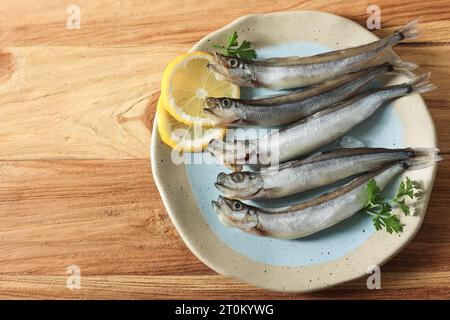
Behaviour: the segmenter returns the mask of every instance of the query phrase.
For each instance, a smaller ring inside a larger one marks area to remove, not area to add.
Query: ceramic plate
[[[152,168],[155,180],[165,206],[177,230],[191,251],[208,266],[219,273],[271,290],[307,292],[331,286],[363,276],[371,265],[382,265],[402,249],[414,236],[420,227],[424,217],[435,174],[435,167],[407,172],[408,176],[422,184],[425,193],[413,216],[400,218],[406,226],[400,235],[390,235],[384,231],[376,232],[369,216],[359,213],[333,227],[308,237],[292,241],[266,238],[247,234],[237,229],[226,227],[220,223],[211,206],[211,200],[216,200],[219,193],[213,186],[218,172],[227,170],[219,164],[194,164],[201,160],[210,160],[207,154],[188,155],[192,164],[175,165],[171,160],[171,150],[160,141],[156,120],[153,127],[151,155]],[[379,38],[363,27],[347,19],[330,14],[310,11],[299,11],[246,16],[209,35],[196,44],[191,50],[212,51],[212,44],[224,43],[228,34],[236,30],[241,38],[251,40],[260,58],[275,56],[308,55],[369,43]],[[347,134],[372,147],[436,147],[436,139],[434,126],[426,106],[420,95],[413,94],[380,108],[375,115]],[[295,203],[318,195],[328,189],[322,189],[316,191],[260,205],[285,205]],[[269,93],[263,89],[241,90],[244,96],[254,97]],[[392,193],[403,176],[392,182],[387,191]],[[399,77],[395,82],[403,80]]]

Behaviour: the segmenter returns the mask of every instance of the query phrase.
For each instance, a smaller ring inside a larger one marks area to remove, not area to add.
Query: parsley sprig
[[[248,60],[254,60],[257,56],[256,51],[251,48],[253,44],[249,41],[245,40],[239,45],[238,39],[238,35],[236,31],[235,31],[227,37],[227,42],[226,46],[214,45],[213,47],[220,50],[221,53],[228,56],[233,56]]]
[[[393,200],[393,202],[397,204],[403,212],[405,215],[409,216],[410,214],[410,210],[409,206],[405,203],[405,201],[404,197],[408,197],[413,200],[415,196],[413,182],[408,176],[405,183],[403,180],[400,184],[397,194]]]
[[[401,223],[398,217],[392,213],[393,207],[399,207],[406,216],[410,215],[411,210],[406,201],[405,197],[408,197],[413,200],[417,195],[414,191],[413,181],[407,176],[406,181],[401,182],[395,197],[389,201],[384,199],[381,195],[381,190],[374,179],[369,179],[367,186],[368,200],[364,208],[364,211],[372,216],[372,220],[377,231],[382,230],[384,227],[388,233],[392,234],[393,232],[398,233],[403,231],[404,224]]]

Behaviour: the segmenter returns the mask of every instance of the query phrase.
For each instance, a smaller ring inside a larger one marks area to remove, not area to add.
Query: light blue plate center
[[[211,205],[211,201],[217,199],[219,193],[213,185],[219,172],[230,172],[226,168],[214,161],[208,153],[185,155],[191,159],[191,164],[186,164],[189,180],[202,214],[209,225],[225,244],[242,255],[260,263],[283,266],[303,266],[331,261],[344,256],[358,247],[368,239],[374,230],[370,217],[362,213],[357,213],[350,218],[328,229],[305,238],[294,240],[283,240],[267,238],[248,234],[238,229],[226,227],[219,220]],[[401,119],[394,109],[387,105],[380,108],[372,117],[349,132],[348,136],[354,137],[363,142],[367,146],[397,148],[404,146],[403,129]],[[317,43],[303,42],[301,43],[290,43],[271,47],[267,47],[257,50],[259,58],[296,55],[305,56],[327,52],[331,49]],[[319,195],[336,186],[331,186],[283,199],[268,201],[257,201],[256,206],[282,206],[294,204]],[[242,89],[242,96],[249,97],[263,96],[275,92],[264,89]],[[338,143],[334,143],[322,149],[338,148]],[[393,183],[385,192],[393,194]]]

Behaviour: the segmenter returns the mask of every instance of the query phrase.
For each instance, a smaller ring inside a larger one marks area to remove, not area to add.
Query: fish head
[[[243,118],[242,110],[243,109],[239,107],[239,103],[235,99],[227,98],[217,98],[209,97],[205,99],[203,110],[208,117],[217,124],[221,124],[225,125],[233,123],[239,121]]]
[[[245,204],[238,200],[233,200],[219,195],[218,201],[212,201],[212,205],[214,209],[219,216],[220,221],[228,226],[235,227],[239,228],[245,231],[250,231],[258,226],[258,217],[254,208]]]
[[[228,56],[215,52],[214,53],[214,63],[209,63],[208,66],[209,69],[219,74],[229,81],[235,84],[242,86],[251,87],[255,86],[255,76],[251,66],[248,61],[238,58],[239,57]]]
[[[260,173],[256,172],[243,171],[241,172],[235,172],[228,174],[223,173],[223,172],[218,175],[215,185],[216,188],[225,194],[225,196],[235,199],[250,199],[254,197],[263,190],[263,186],[264,182],[262,177]]]

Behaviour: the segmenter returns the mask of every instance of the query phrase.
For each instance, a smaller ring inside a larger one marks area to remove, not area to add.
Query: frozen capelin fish
[[[408,82],[368,91],[358,95],[343,103],[327,108],[276,132],[261,137],[257,139],[229,141],[212,140],[206,149],[226,165],[241,165],[245,164],[269,166],[284,162],[308,154],[321,147],[336,140],[357,125],[369,117],[384,103],[411,93],[423,93],[435,89],[434,85],[428,83],[430,72],[417,77]]]
[[[410,159],[392,163],[376,171],[361,175],[336,190],[313,199],[296,205],[279,208],[261,208],[249,205],[239,201],[220,196],[218,201],[213,201],[212,205],[222,223],[230,227],[238,228],[246,232],[263,236],[285,239],[295,239],[307,236],[328,228],[348,218],[362,209],[368,201],[367,182],[373,178],[381,190],[396,176],[404,171],[409,167],[416,169],[413,167],[422,168],[433,164],[440,158],[432,158],[422,161]]]
[[[218,176],[215,185],[227,198],[244,200],[255,199],[276,199],[328,185],[351,176],[378,169],[392,162],[414,158],[427,157],[431,158],[438,155],[438,149],[432,148],[408,148],[398,149],[376,148],[348,148],[323,152],[302,160],[293,160],[277,166],[269,167],[254,172],[250,171],[234,172],[227,174],[222,172]]]
[[[311,115],[327,107],[342,101],[349,97],[365,85],[389,72],[396,72],[407,73],[410,77],[413,74],[408,70],[416,68],[415,64],[399,61],[366,68],[360,71],[340,76],[335,79],[324,82],[307,88],[302,90],[265,98],[257,99],[234,99],[226,97],[219,98],[209,97],[205,100],[205,104],[203,109],[207,116],[217,125],[231,127],[264,126],[275,126],[292,123]]]
[[[238,85],[246,87],[264,87],[274,89],[279,89],[296,88],[324,81],[346,73],[360,69],[401,41],[414,38],[418,36],[417,26],[418,20],[415,20],[386,37],[368,44],[307,57],[287,57],[273,58],[261,60],[247,60],[215,53],[215,62],[208,65],[210,69],[218,73],[230,81]]]

